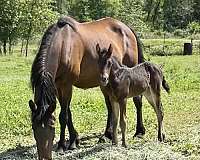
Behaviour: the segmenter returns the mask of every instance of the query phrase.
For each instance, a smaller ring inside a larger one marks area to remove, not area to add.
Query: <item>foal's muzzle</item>
[[[109,79],[109,75],[107,73],[102,75],[101,74],[100,81],[100,82],[102,86],[106,86],[108,83]]]

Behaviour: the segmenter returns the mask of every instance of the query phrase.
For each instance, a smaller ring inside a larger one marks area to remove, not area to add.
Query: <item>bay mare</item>
[[[98,55],[96,52],[96,44],[99,43],[101,47],[107,48],[109,43],[113,45],[113,52],[118,61],[129,67],[131,67],[139,63],[143,62],[143,56],[140,41],[132,30],[127,26],[121,22],[112,18],[106,18],[91,22],[81,23],[69,17],[63,17],[58,20],[58,22],[48,27],[43,36],[39,50],[32,65],[31,78],[31,83],[34,96],[34,100],[30,100],[29,103],[32,115],[32,125],[34,136],[36,141],[39,159],[51,159],[53,154],[51,154],[55,132],[55,118],[53,113],[56,107],[56,97],[57,97],[61,106],[61,111],[59,115],[60,129],[60,139],[58,143],[58,150],[66,150],[65,129],[67,124],[69,135],[69,144],[68,149],[75,149],[79,141],[78,134],[73,125],[70,107],[69,108],[72,95],[72,86],[74,86],[85,89],[100,86],[99,78],[100,79],[98,67]],[[138,96],[133,98],[137,111],[137,123],[135,135],[143,135],[145,131],[142,120],[142,106],[141,97]],[[104,135],[111,139],[112,137],[112,129],[111,117],[112,109],[108,94],[105,91],[105,87],[100,87],[104,96],[108,112],[107,123]]]

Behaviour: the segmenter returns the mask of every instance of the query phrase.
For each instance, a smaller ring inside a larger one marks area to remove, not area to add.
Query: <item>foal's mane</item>
[[[48,53],[50,49],[51,43],[56,31],[57,26],[58,25],[54,24],[50,26],[49,27],[46,31],[43,36],[39,50],[35,58],[32,66],[31,75],[30,81],[31,81],[32,90],[36,97],[35,98],[36,102],[35,102],[38,108],[37,107],[38,112],[37,113],[41,116],[40,119],[43,117],[47,110],[50,104],[51,105],[56,104],[56,90],[53,79],[52,74],[48,71],[47,67],[48,61],[47,62]],[[37,96],[36,93],[36,89],[37,91]]]

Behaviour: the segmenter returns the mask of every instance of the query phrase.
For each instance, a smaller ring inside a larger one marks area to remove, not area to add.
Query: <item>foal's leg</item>
[[[140,137],[145,134],[145,129],[143,124],[142,111],[142,96],[136,96],[138,97],[133,97],[133,100],[136,108],[137,118],[136,132],[134,136],[135,138],[136,136]]]
[[[149,90],[149,94],[146,94],[145,96],[150,104],[153,106],[154,110],[156,113],[158,124],[158,140],[160,141],[164,141],[165,136],[164,131],[163,122],[164,112],[163,114],[163,109],[160,96],[160,91],[157,91]]]
[[[66,124],[68,127],[69,135],[69,139],[70,143],[68,147],[68,149],[75,149],[76,147],[76,143],[78,143],[78,134],[76,130],[75,130],[72,122],[72,118],[70,108],[70,103],[72,95],[72,85],[68,85],[66,88],[66,86],[62,86],[59,88],[58,89],[58,94],[59,100],[61,107],[61,111],[59,115],[60,128],[61,130],[60,135],[60,139],[58,143],[58,150],[66,150],[65,133]]]
[[[118,143],[117,133],[117,129],[119,118],[119,103],[118,103],[112,99],[110,99],[110,100],[112,107],[112,123],[113,127],[112,125],[113,130],[112,137],[112,143],[113,145],[117,145]]]
[[[119,102],[120,112],[120,126],[122,134],[122,146],[127,147],[126,140],[126,105],[127,101],[128,100],[124,99]]]

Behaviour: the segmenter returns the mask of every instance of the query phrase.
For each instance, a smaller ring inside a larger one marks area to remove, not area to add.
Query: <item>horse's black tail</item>
[[[167,93],[170,93],[170,88],[166,80],[165,81],[165,77],[163,75],[162,85],[164,89],[165,89]]]
[[[131,31],[132,31],[136,38],[138,50],[138,63],[146,62],[145,61],[145,59],[143,53],[142,42],[136,33],[133,29],[129,27]]]

